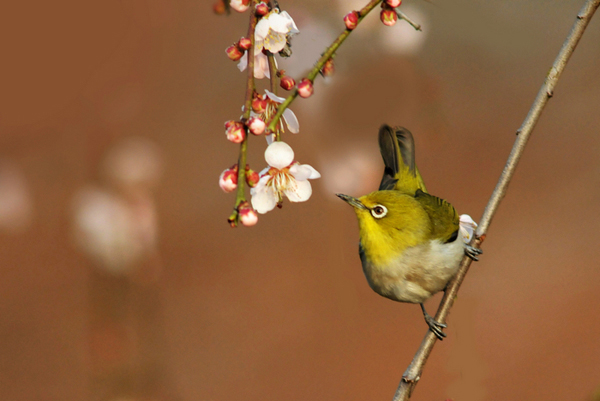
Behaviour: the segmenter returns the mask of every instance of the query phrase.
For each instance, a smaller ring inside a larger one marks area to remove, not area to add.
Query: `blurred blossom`
[[[5,160],[0,162],[0,228],[10,232],[18,232],[24,230],[31,223],[33,211],[33,202],[26,179],[22,171],[15,163]]]
[[[429,22],[424,13],[414,6],[404,5],[400,9],[410,19],[424,28],[423,31],[417,31],[407,22],[401,19],[392,27],[388,29],[382,29],[379,31],[380,39],[380,43],[383,49],[389,53],[393,53],[401,55],[414,55],[420,52],[424,45],[427,36],[426,32],[430,32],[431,28]]]
[[[158,233],[157,214],[150,190],[156,185],[162,174],[163,166],[160,150],[155,143],[145,138],[131,137],[122,140],[109,150],[101,165],[102,171],[111,189],[94,186],[83,188],[75,197],[73,207],[75,239],[80,248],[96,261],[99,266],[112,273],[123,274],[130,272],[137,263],[155,251]]]
[[[155,250],[158,229],[156,211],[153,201],[149,196],[141,194],[131,198],[126,198],[97,187],[89,187],[83,189],[77,194],[73,205],[74,219],[74,238],[80,248],[96,261],[100,267],[114,274],[126,274],[146,255]]]
[[[292,57],[288,58],[282,58],[280,62],[287,75],[299,77],[305,75],[307,70],[311,69],[319,58],[324,49],[328,47],[336,39],[339,30],[343,25],[340,18],[340,26],[333,29],[328,25],[320,22],[312,17],[302,20],[302,34],[294,37],[292,49]]]
[[[156,144],[147,138],[137,137],[130,137],[122,140],[110,149],[103,162],[102,169],[107,179],[113,184],[121,188],[138,189],[138,188],[147,190],[152,188],[156,185],[162,174],[163,170],[163,162],[160,150]]]
[[[348,148],[338,150],[337,154],[333,154],[329,153],[320,160],[320,169],[324,178],[320,181],[324,191],[328,193],[335,193],[340,192],[354,194],[368,193],[377,189],[376,186],[380,181],[382,172],[381,161],[377,153],[371,151],[370,147],[358,144],[354,147]],[[330,197],[330,200],[335,201],[336,197]]]

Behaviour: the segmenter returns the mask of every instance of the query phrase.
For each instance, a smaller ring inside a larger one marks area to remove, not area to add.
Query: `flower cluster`
[[[314,81],[319,73],[326,78],[334,73],[333,57],[340,45],[370,11],[381,3],[380,19],[387,26],[393,26],[399,18],[403,18],[417,29],[397,8],[401,5],[401,0],[383,0],[379,2],[370,2],[359,11],[351,11],[343,18],[345,29],[325,51],[307,76],[297,81],[278,68],[275,56],[291,57],[291,39],[300,32],[288,12],[280,9],[277,2],[266,2],[258,0],[218,0],[213,9],[218,14],[229,13],[231,9],[241,13],[251,11],[248,37],[241,38],[225,50],[228,58],[236,62],[239,70],[244,71],[249,68],[245,103],[242,108],[243,114],[239,119],[225,122],[225,132],[227,140],[240,145],[240,153],[237,164],[222,173],[219,180],[220,187],[226,192],[236,191],[236,206],[228,221],[233,227],[239,222],[245,225],[254,225],[257,221],[257,213],[265,213],[281,205],[284,197],[293,202],[307,201],[313,193],[308,179],[320,178],[320,174],[313,167],[294,162],[294,153],[290,146],[282,141],[281,136],[287,131],[295,134],[299,132],[298,118],[288,107],[296,97],[309,98],[314,92]],[[268,166],[259,174],[252,171],[246,163],[248,136],[265,136],[268,145],[264,156]],[[257,90],[256,81],[265,78],[270,80],[269,90]],[[287,98],[277,96],[277,88],[292,92]],[[245,184],[250,188],[251,202],[245,201]],[[468,236],[469,227],[466,223],[464,236]]]
[[[279,70],[274,56],[290,57],[290,41],[299,31],[292,17],[286,12],[268,3],[254,0],[230,0],[227,7],[214,7],[215,12],[223,13],[230,8],[238,12],[252,11],[255,22],[253,37],[243,37],[226,49],[227,58],[237,62],[239,71],[245,71],[252,60],[253,70],[252,76],[256,79],[268,78],[271,82],[270,90],[258,91],[254,82],[249,78],[252,89],[252,99],[246,99],[242,117],[238,120],[230,120],[225,123],[226,138],[233,143],[241,145],[239,162],[221,173],[218,184],[225,193],[237,191],[236,207],[229,221],[233,227],[239,222],[246,226],[257,224],[258,213],[263,214],[281,205],[284,197],[293,202],[303,202],[310,198],[312,191],[309,179],[319,178],[320,174],[309,165],[303,165],[294,160],[294,152],[289,145],[281,141],[281,137],[286,131],[295,134],[299,132],[299,123],[295,114],[286,105],[282,106],[286,99],[278,96],[273,89],[279,87],[287,91],[295,90],[298,96],[307,97],[313,93],[313,81],[305,78],[298,83],[283,70]],[[245,144],[249,136],[265,136],[268,145],[264,155],[268,166],[259,174],[250,169],[246,163]],[[333,64],[330,60],[321,72],[324,76],[333,74]],[[244,190],[245,184],[250,188],[251,202],[245,201]]]

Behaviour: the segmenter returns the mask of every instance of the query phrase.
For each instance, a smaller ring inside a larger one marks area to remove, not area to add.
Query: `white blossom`
[[[309,199],[312,193],[312,188],[309,179],[313,179],[320,178],[320,173],[309,165],[303,165],[294,161],[294,153],[291,147],[287,144],[283,142],[273,142],[267,148],[265,152],[265,159],[269,166],[260,173],[260,178],[258,184],[251,191],[252,198],[251,200],[253,208],[259,213],[264,214],[274,209],[277,204],[281,202],[284,195],[292,202],[303,202]]]

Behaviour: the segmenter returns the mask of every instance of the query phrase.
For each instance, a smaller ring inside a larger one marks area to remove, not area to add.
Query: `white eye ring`
[[[388,211],[386,207],[382,205],[377,205],[370,209],[372,216],[378,219],[385,217]]]

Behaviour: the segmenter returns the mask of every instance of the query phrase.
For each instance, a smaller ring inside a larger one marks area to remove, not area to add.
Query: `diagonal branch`
[[[596,10],[600,5],[600,0],[588,0],[581,9],[573,26],[544,82],[526,118],[517,132],[517,137],[503,172],[483,214],[475,238],[472,242],[473,246],[478,247],[483,242],[492,219],[496,212],[501,201],[505,195],[509,184],[524,150],[526,144],[548,100],[552,97],[555,86],[568,61]],[[411,363],[404,374],[394,397],[392,401],[401,401],[409,399],[415,386],[421,375],[425,364],[438,338],[429,330],[422,342],[420,347]],[[444,323],[454,302],[458,291],[471,264],[471,258],[464,257],[457,274],[448,285],[434,320]]]

